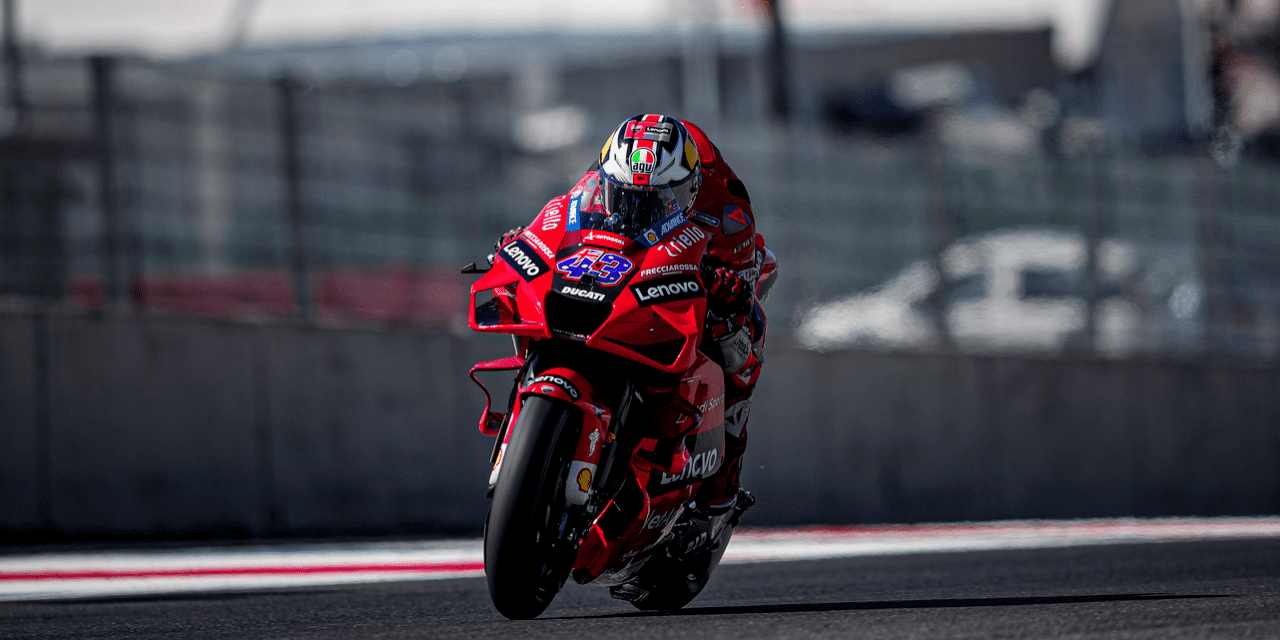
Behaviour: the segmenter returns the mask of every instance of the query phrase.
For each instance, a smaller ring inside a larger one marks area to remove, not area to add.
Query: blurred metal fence
[[[456,266],[510,223],[503,212],[536,210],[540,203],[503,188],[508,115],[491,110],[506,101],[504,81],[472,81],[463,86],[440,83],[398,88],[360,86],[316,88],[289,78],[263,82],[204,74],[136,61],[95,58],[83,60],[44,60],[27,63],[23,126],[0,140],[0,181],[2,185],[0,295],[72,301],[82,306],[181,311],[235,317],[264,315],[453,322],[462,305]]]
[[[590,143],[541,154],[522,153],[512,141],[516,118],[511,77],[496,76],[395,87],[354,84],[317,86],[286,77],[269,83],[130,60],[31,60],[25,73],[25,113],[0,120],[17,124],[0,141],[0,295],[13,300],[237,317],[294,316],[310,319],[420,322],[460,326],[465,286],[456,267],[484,256],[498,233],[529,220],[547,199],[568,188],[596,151]],[[769,305],[774,338],[823,349],[857,345],[876,347],[1100,351],[1105,354],[1173,353],[1275,358],[1280,348],[1280,173],[1269,166],[1218,166],[1205,157],[1147,157],[1111,147],[1078,153],[986,154],[946,146],[933,138],[858,140],[728,122],[717,126],[716,141],[751,191],[760,227],[781,262],[781,280]]]
[[[1117,356],[1139,353],[1213,354],[1270,359],[1280,354],[1280,167],[1243,165],[1221,167],[1206,156],[1148,156],[1120,148],[1097,148],[1074,155],[1043,152],[1015,156],[944,147],[927,138],[904,143],[844,142],[798,134],[788,139],[754,146],[724,142],[725,155],[752,189],[761,229],[783,265],[773,306],[802,345],[821,349],[854,345],[894,348],[956,347],[968,350],[1081,351]],[[901,327],[913,321],[924,327],[914,333]]]

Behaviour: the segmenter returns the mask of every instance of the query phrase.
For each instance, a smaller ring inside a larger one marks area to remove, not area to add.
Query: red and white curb
[[[443,542],[292,545],[144,552],[61,553],[0,557],[0,601],[234,589],[256,589],[371,582],[473,577],[483,575],[483,553],[479,539]]]
[[[273,546],[145,552],[58,553],[0,556],[0,601],[32,600],[231,589],[257,589],[354,583],[473,577],[483,576],[483,552],[479,539],[449,541]],[[736,533],[723,561],[727,564],[899,554],[1042,548],[1105,544],[1280,537],[1280,517],[1255,518],[1135,519],[794,528],[790,529],[745,529]]]
[[[1017,521],[976,523],[830,527],[812,527],[796,529],[754,529],[735,534],[723,560],[727,563],[804,560],[859,556],[1043,548],[1109,544],[1280,537],[1280,517],[1253,518],[1120,519],[1059,521]]]

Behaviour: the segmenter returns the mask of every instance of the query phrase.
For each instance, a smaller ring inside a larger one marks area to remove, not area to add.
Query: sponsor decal
[[[562,204],[558,204],[552,207],[548,207],[543,214],[543,219],[541,227],[542,231],[551,231],[558,227],[563,220],[564,208]]]
[[[577,198],[570,200],[569,206],[567,230],[577,230],[579,227],[579,202]]]
[[[727,434],[735,438],[740,437],[742,430],[746,423],[749,416],[751,404],[751,399],[747,398],[736,403],[726,408],[725,413],[725,430]]]
[[[502,247],[499,253],[500,257],[519,273],[526,281],[530,281],[549,271],[548,265],[540,258],[532,247],[520,237]]]
[[[671,215],[669,215],[652,226],[641,238],[644,244],[651,247],[659,243],[663,239],[689,221],[676,207]]]
[[[536,377],[532,382],[533,384],[540,383],[547,383],[552,384],[561,388],[575,401],[579,399],[580,395],[575,385],[560,376],[551,374],[547,374]]]
[[[754,238],[749,238],[733,248],[732,252],[736,254],[746,249],[750,246],[754,244]]]
[[[496,484],[498,475],[502,464],[505,449],[507,445],[505,443],[500,445],[500,447],[489,477],[488,482],[489,486],[493,486]]]
[[[658,223],[658,233],[663,236],[668,235],[687,221],[681,213],[678,212]]]
[[[678,508],[662,513],[657,513],[651,514],[645,519],[644,528],[648,530],[660,529],[665,527],[672,522],[681,510]]]
[[[573,481],[566,482],[564,487],[566,502],[573,505],[580,505],[585,504],[591,489],[593,476],[596,469],[596,465],[578,460],[574,460],[571,464],[569,470],[569,477]]]
[[[653,123],[637,121],[630,121],[627,126],[623,136],[624,139],[638,139],[651,140],[659,142],[666,142],[670,140],[674,127],[668,123]]]
[[[754,286],[755,283],[759,276],[759,268],[753,267],[736,272],[739,276]]]
[[[742,208],[734,205],[728,205],[725,210],[724,217],[744,225],[750,225],[751,223],[750,219]]]
[[[699,411],[704,413],[718,406],[724,399],[724,393],[718,396],[709,400],[698,407]]]
[[[688,264],[672,264],[670,265],[662,265],[642,270],[639,274],[640,278],[659,275],[688,272],[695,272],[699,270],[698,265]]]
[[[669,241],[659,246],[667,255],[673,258],[677,257],[686,250],[694,246],[703,239],[706,239],[706,233],[700,228],[696,226],[689,226],[684,229],[677,235]]]
[[[622,255],[596,248],[587,247],[578,250],[569,257],[556,263],[556,270],[569,280],[580,281],[586,276],[591,275],[596,284],[607,287],[619,284],[625,276],[634,269],[635,263]]]
[[[718,449],[710,449],[692,457],[680,473],[673,475],[662,473],[659,481],[659,485],[667,485],[700,479],[713,474],[718,468]]]
[[[549,258],[554,258],[554,252],[535,234],[531,230],[527,230],[520,236],[528,241],[544,255]]]
[[[595,454],[597,444],[601,436],[599,430],[593,430],[588,437],[589,443],[589,447],[588,456],[594,456]]]
[[[653,151],[649,149],[640,148],[633,151],[629,159],[630,169],[633,174],[651,174],[656,164],[656,157]]]
[[[708,532],[704,531],[684,546],[684,553],[690,554],[696,550],[708,540],[709,536]]]
[[[598,233],[589,231],[584,236],[584,241],[602,241],[622,246],[626,244],[627,240],[621,237],[610,234]]]
[[[587,289],[583,289],[566,285],[561,288],[560,292],[564,294],[591,300],[600,302],[604,301],[606,296],[600,292],[594,292]]]
[[[750,340],[745,327],[717,339],[715,343],[719,348],[724,367],[726,372],[736,372],[749,362],[750,350]]]
[[[641,306],[648,306],[668,302],[703,297],[705,294],[701,285],[696,277],[687,275],[675,275],[662,277],[633,284],[629,287]]]
[[[708,214],[698,211],[692,211],[690,217],[694,220],[703,224],[715,227],[720,227],[720,220]]]
[[[731,235],[741,232],[751,225],[751,221],[749,217],[741,207],[734,205],[727,205],[724,210],[723,214],[724,234]]]

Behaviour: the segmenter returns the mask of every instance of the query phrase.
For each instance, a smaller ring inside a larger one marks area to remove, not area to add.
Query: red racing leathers
[[[737,495],[743,454],[747,443],[746,423],[749,416],[751,397],[760,373],[766,330],[766,317],[756,296],[761,280],[773,277],[776,264],[771,253],[765,248],[763,239],[755,230],[755,220],[746,188],[702,130],[691,123],[682,121],[697,147],[702,173],[702,184],[688,216],[711,236],[703,262],[705,268],[725,268],[745,280],[750,294],[748,304],[730,318],[709,317],[702,350],[725,368],[725,404],[726,458],[718,474],[704,485],[703,494],[696,497],[700,505],[714,510],[727,505]]]

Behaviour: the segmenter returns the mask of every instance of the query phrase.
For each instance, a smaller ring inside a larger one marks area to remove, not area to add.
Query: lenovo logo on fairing
[[[533,249],[522,239],[518,239],[502,247],[500,253],[501,257],[524,277],[526,281],[532,280],[549,270],[549,266],[538,257]]]
[[[578,389],[572,383],[560,376],[549,374],[545,374],[535,378],[531,384],[546,383],[550,383],[560,387],[566,391],[573,400],[579,399],[580,395]]]
[[[696,281],[688,280],[688,281],[644,287],[637,287],[636,292],[637,298],[644,302],[652,301],[657,298],[672,297],[679,296],[686,293],[696,293],[700,291],[700,286]]]
[[[702,297],[704,294],[703,289],[696,277],[689,275],[670,276],[644,281],[629,286],[641,306],[647,306],[667,302]]]
[[[718,450],[710,449],[692,457],[680,473],[674,475],[662,474],[659,484],[666,485],[689,480],[696,480],[712,474],[718,469]]]
[[[537,265],[533,263],[533,259],[529,256],[519,247],[514,244],[508,244],[502,251],[513,259],[518,268],[522,269],[529,277],[536,277],[541,271]]]

